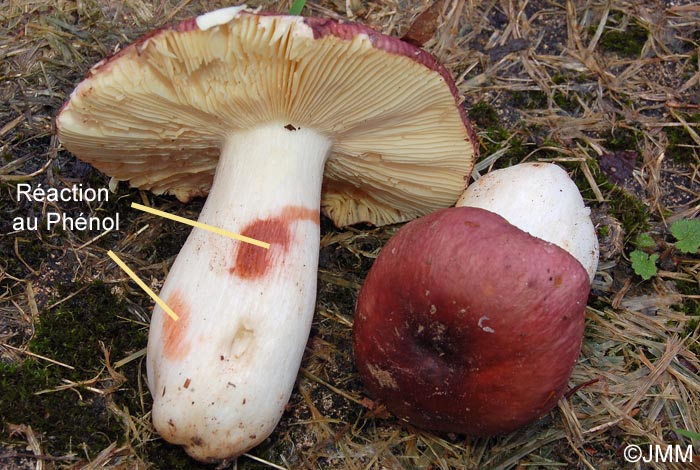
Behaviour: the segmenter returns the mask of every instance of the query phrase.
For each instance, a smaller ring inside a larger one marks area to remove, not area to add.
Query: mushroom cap
[[[385,36],[365,26],[324,19],[254,12],[243,7],[232,7],[212,12],[153,32],[92,67],[86,79],[77,86],[56,117],[59,138],[65,148],[118,181],[129,181],[132,186],[177,196],[182,202],[209,192],[222,145],[233,132],[277,121],[292,131],[309,127],[331,138],[334,144],[326,165],[321,210],[339,227],[365,221],[377,225],[404,221],[453,204],[464,189],[477,152],[476,139],[449,73],[429,53],[392,37]]]
[[[563,249],[527,234],[496,214],[479,208],[459,207],[440,210],[404,225],[383,248],[371,269],[359,293],[354,320],[354,353],[357,366],[366,388],[395,414],[418,426],[433,430],[481,436],[510,432],[538,418],[553,408],[566,389],[569,377],[579,355],[584,329],[584,318],[589,286],[587,273],[580,263]]]
[[[456,205],[482,208],[498,214],[520,229],[536,237],[557,245],[572,254],[586,269],[592,282],[597,269],[599,257],[599,247],[595,228],[590,217],[590,209],[586,207],[580,192],[565,170],[554,163],[528,162],[489,172],[470,185],[459,199]]]

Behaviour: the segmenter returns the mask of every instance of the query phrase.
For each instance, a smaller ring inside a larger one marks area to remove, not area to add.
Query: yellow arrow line
[[[110,258],[123,270],[165,311],[173,320],[177,321],[179,318],[177,314],[157,295],[114,253],[110,249],[107,253]]]
[[[195,227],[199,228],[231,238],[258,246],[268,250],[271,244],[264,242],[216,227],[165,212],[161,211],[142,205],[132,202],[131,207],[142,211],[166,218]]]

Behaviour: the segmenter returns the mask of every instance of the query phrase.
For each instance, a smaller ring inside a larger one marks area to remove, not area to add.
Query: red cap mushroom
[[[566,389],[568,380],[579,354],[584,328],[584,314],[590,286],[587,272],[577,260],[563,249],[526,233],[493,212],[474,207],[457,207],[440,210],[407,224],[385,245],[370,271],[359,293],[354,322],[354,351],[357,367],[368,390],[398,416],[427,429],[481,436],[509,432],[538,418],[553,408]]]
[[[148,350],[148,382],[154,401],[152,416],[155,427],[166,440],[183,445],[191,456],[206,461],[235,457],[261,442],[273,431],[290,396],[310,328],[315,302],[319,233],[319,208],[339,226],[365,221],[377,225],[405,221],[454,203],[464,188],[473,163],[475,138],[448,72],[427,52],[362,26],[322,19],[253,12],[243,7],[231,7],[156,31],[93,67],[88,77],[79,84],[56,118],[59,139],[68,150],[116,179],[153,192],[175,194],[181,201],[209,193],[198,221],[270,243],[269,251],[194,229],[173,265],[160,295],[181,318],[175,323],[157,306],[152,316]]]

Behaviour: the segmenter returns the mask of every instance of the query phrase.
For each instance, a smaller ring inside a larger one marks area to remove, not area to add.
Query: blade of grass
[[[674,429],[674,432],[688,438],[693,439],[700,439],[700,434],[689,431],[682,429]]]
[[[291,15],[300,15],[305,5],[305,0],[294,0],[294,1],[289,11],[290,16]]]

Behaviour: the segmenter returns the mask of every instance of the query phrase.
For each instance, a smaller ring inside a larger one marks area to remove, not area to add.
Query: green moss
[[[519,137],[514,137],[509,141],[510,147],[505,157],[513,164],[520,162],[526,155],[532,151],[534,147],[526,144],[525,140]]]
[[[621,224],[625,233],[626,241],[635,240],[637,236],[641,233],[649,230],[649,208],[641,201],[617,186],[610,187],[610,183],[603,186],[609,189],[607,197],[609,201],[610,212]]]
[[[559,91],[555,91],[553,95],[552,99],[557,106],[563,110],[569,113],[574,113],[579,112],[581,108],[580,104],[576,98],[575,95],[566,93]]]
[[[682,311],[688,315],[696,317],[700,321],[700,300],[691,298],[685,300],[681,307]],[[679,293],[686,295],[697,295],[699,287],[697,282],[688,282],[678,281],[676,283]]]
[[[648,37],[648,31],[636,22],[632,22],[624,30],[614,29],[608,29],[604,31],[598,44],[603,51],[616,53],[628,57],[638,57],[641,53],[644,45]]]
[[[635,240],[639,234],[648,230],[650,226],[649,219],[649,209],[645,203],[623,189],[609,181],[598,165],[597,161],[591,160],[588,163],[594,178],[608,203],[610,214],[621,222],[627,242]],[[606,149],[613,151],[638,150],[641,137],[639,129],[618,128],[604,136]],[[587,183],[582,182],[581,188],[588,188],[581,191],[587,199],[594,196]]]
[[[642,136],[640,131],[636,129],[624,128],[618,128],[603,136],[605,140],[605,145],[608,150],[613,151],[638,150],[640,141]]]
[[[608,204],[609,213],[621,223],[627,241],[634,241],[641,232],[649,231],[649,209],[645,203],[623,189],[610,182],[600,168],[596,160],[590,159],[587,163],[592,175]],[[594,200],[595,196],[584,174],[576,168],[567,168],[585,200]]]
[[[158,440],[149,443],[146,449],[147,455],[147,461],[152,462],[155,469],[170,470],[210,470],[214,467],[199,462],[189,457],[181,446],[172,445],[162,440]]]
[[[28,266],[35,270],[39,270],[42,264],[49,258],[50,250],[49,245],[36,236],[31,232],[26,232],[18,234],[16,238],[9,236],[0,238],[0,252],[8,254],[15,252],[15,241],[17,245],[17,250],[22,259]],[[16,256],[3,256],[3,268],[12,276],[22,279],[31,273],[26,265]],[[9,232],[11,232],[10,226],[2,224],[3,228],[7,227]]]
[[[668,140],[666,155],[678,162],[689,163],[693,163],[697,164],[700,160],[700,146],[694,141],[685,127],[681,126],[667,127],[666,132]],[[700,124],[700,113],[696,113],[684,116],[684,119],[690,124]],[[696,126],[696,133],[698,131]]]
[[[560,165],[565,168],[583,196],[584,200],[591,201],[595,200],[595,196],[586,177],[580,169],[580,163],[559,162]],[[588,164],[595,179],[599,184],[605,181],[605,177],[600,170],[595,160],[589,160]],[[542,146],[549,147],[559,147],[559,144],[547,140]]]
[[[676,308],[692,318],[686,323],[684,330],[684,336],[690,336],[700,327],[700,300],[691,298],[686,298],[683,303]],[[676,284],[679,293],[686,295],[697,295],[698,290],[698,286],[697,282],[689,282],[677,281]],[[697,340],[690,343],[690,350],[696,354],[700,354],[700,343]]]
[[[501,121],[495,108],[488,103],[481,101],[472,106],[469,110],[468,113],[469,118],[476,124],[479,129],[484,130],[501,127]]]
[[[109,286],[100,281],[95,281],[86,289],[75,297],[42,315],[36,331],[35,337],[30,347],[32,351],[78,367],[75,373],[79,375],[81,371],[96,370],[101,367],[103,359],[99,344],[101,340],[108,349],[123,352],[135,352],[145,344],[146,337],[144,330],[128,331],[129,324],[119,317],[124,317],[126,308],[123,303],[112,295]]]
[[[559,85],[564,84],[571,81],[569,77],[568,77],[563,73],[555,73],[552,77],[552,83],[556,85]]]
[[[485,102],[478,102],[469,111],[468,116],[475,124],[481,136],[480,141],[480,153],[483,157],[489,155],[500,149],[508,137],[507,130],[503,127],[499,116],[494,107]]]
[[[118,440],[121,433],[121,426],[107,414],[104,399],[89,392],[82,391],[82,399],[73,391],[68,390],[35,395],[39,391],[52,389],[62,384],[62,371],[56,366],[51,366],[32,360],[27,360],[20,364],[0,364],[0,374],[3,378],[0,382],[0,414],[3,422],[28,424],[35,430],[47,436],[47,450],[58,455],[62,455],[69,452],[78,452],[79,446],[84,443],[92,450],[91,455]]]
[[[547,94],[542,91],[538,91],[516,92],[512,92],[512,102],[515,107],[522,109],[545,109],[548,105]],[[574,94],[570,94],[559,90],[555,90],[552,96],[554,104],[566,112],[573,113],[581,110],[581,106]]]
[[[555,85],[566,85],[559,87],[554,87],[552,95],[552,100],[557,106],[565,111],[573,113],[581,110],[581,106],[574,93],[570,91],[572,83],[586,83],[591,80],[584,74],[564,73],[557,73],[552,76],[551,82]],[[511,103],[515,108],[524,109],[542,109],[547,108],[549,104],[547,94],[541,90],[529,90],[527,91],[517,91],[511,92]]]
[[[107,411],[107,398],[80,387],[73,390],[63,390],[37,395],[38,391],[54,389],[68,380],[74,382],[90,380],[102,372],[104,356],[100,346],[101,341],[115,359],[119,359],[144,347],[146,343],[146,333],[140,328],[119,318],[125,314],[125,305],[111,294],[108,285],[96,281],[79,294],[53,309],[42,313],[33,338],[29,345],[30,351],[73,366],[72,370],[43,361],[27,360],[20,363],[0,364],[0,415],[2,422],[29,424],[35,430],[45,435],[48,453],[62,455],[85,444],[91,456],[113,442],[119,442],[123,435],[122,425]],[[135,402],[137,368],[135,364],[122,370],[127,376],[127,383],[111,396],[121,407]]]
[[[497,168],[507,167],[519,162],[528,152],[528,150],[523,139],[517,136],[513,136],[513,132],[504,127],[498,114],[494,107],[487,103],[483,102],[479,102],[472,107],[469,111],[469,117],[476,125],[481,135],[480,144],[480,154],[483,156],[488,156],[501,149],[506,145],[509,145],[509,150],[495,163],[494,167]]]
[[[548,106],[547,94],[540,90],[536,90],[534,91],[517,91],[512,93],[512,98],[513,104],[516,108],[525,109],[543,109]]]

